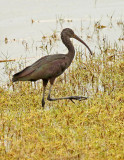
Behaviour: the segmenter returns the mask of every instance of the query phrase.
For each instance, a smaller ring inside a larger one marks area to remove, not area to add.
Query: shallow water
[[[109,41],[114,45],[115,42],[119,42],[121,46],[124,41],[117,41],[122,35],[122,29],[117,25],[117,21],[123,21],[124,13],[124,1],[122,0],[88,0],[87,1],[83,0],[67,0],[69,1],[63,0],[50,0],[52,1],[44,0],[20,0],[22,1],[15,0],[11,1],[9,0],[5,0],[0,2],[0,44],[1,42],[0,49],[0,60],[11,59],[16,59],[17,62],[22,56],[22,59],[26,57],[29,64],[33,62],[41,56],[47,54],[47,52],[42,50],[39,47],[42,45],[41,40],[42,36],[45,35],[49,36],[54,32],[52,31],[57,31],[58,36],[60,39],[60,33],[62,28],[69,27],[73,29],[77,34],[77,35],[81,36],[83,40],[87,42],[91,49],[99,52],[97,48],[97,34],[95,37],[94,28],[94,24],[99,20],[101,25],[108,26],[100,31],[100,39],[105,38]],[[61,53],[65,53],[67,52],[63,44],[59,41],[54,44],[50,54],[57,53],[55,52]],[[5,63],[0,63],[1,74],[0,75],[1,85],[5,80],[6,78],[4,74],[5,68]],[[74,44],[79,46],[80,44],[74,40]],[[87,36],[91,36],[94,37],[88,40]],[[71,19],[73,21],[67,21]],[[58,24],[57,20],[60,20]],[[65,20],[63,24],[63,19]],[[34,23],[31,21],[34,20]]]
[[[19,0],[3,0],[5,1],[0,0],[0,60],[4,60],[7,59],[11,60],[15,59],[12,65],[16,67],[16,64],[20,61],[24,62],[26,57],[26,63],[30,64],[36,60],[41,56],[50,53],[48,54],[52,54],[57,52],[62,53],[66,53],[67,51],[61,41],[52,42],[52,48],[48,47],[48,53],[47,50],[43,50],[40,48],[42,44],[41,40],[43,35],[48,36],[53,35],[53,31],[57,31],[58,38],[60,38],[60,33],[62,28],[69,27],[73,29],[77,35],[81,36],[83,40],[87,42],[90,47],[92,51],[99,54],[99,50],[98,45],[102,46],[105,41],[110,41],[110,45],[114,48],[115,42],[122,47],[123,40],[119,40],[124,34],[122,28],[122,26],[117,24],[117,22],[122,22],[124,15],[124,0],[88,0],[87,1],[83,0],[55,0]],[[97,85],[92,86],[89,82],[84,88],[83,84],[79,89],[81,94],[84,95],[88,94],[92,97],[92,91],[96,90],[98,85],[99,90],[104,91],[103,83],[99,81]],[[17,136],[20,140],[20,136],[14,132],[13,137],[7,134],[11,123],[9,123],[9,128],[6,123],[4,135],[4,144],[7,153],[11,148],[11,139]],[[11,67],[11,62],[8,62],[6,66],[5,63],[0,63],[0,86],[7,83],[8,77],[5,71],[7,70],[7,66]],[[94,25],[97,22],[106,27],[99,30],[95,30]],[[82,45],[78,42],[74,41],[75,46],[78,48]],[[18,113],[18,117],[23,110],[24,113],[24,108]],[[5,112],[9,115],[9,109]],[[46,44],[48,40],[50,37],[43,43]],[[85,51],[85,47],[83,45],[83,52]],[[78,91],[78,86],[74,88]],[[32,24],[32,18],[35,21]],[[73,21],[67,21],[71,19]],[[49,107],[45,108],[49,110]],[[19,125],[17,123],[15,127]],[[56,21],[59,20],[59,22]]]

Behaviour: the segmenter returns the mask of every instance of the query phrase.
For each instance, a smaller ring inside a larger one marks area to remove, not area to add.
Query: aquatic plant
[[[51,102],[48,101],[44,110],[41,106],[42,87],[41,80],[36,83],[24,82],[13,84],[11,80],[12,74],[18,68],[22,69],[27,64],[20,62],[17,63],[15,68],[15,62],[6,62],[5,73],[8,77],[8,81],[6,86],[1,86],[0,89],[0,159],[5,160],[17,159],[24,160],[34,159],[71,160],[81,159],[88,160],[96,159],[105,160],[119,160],[124,159],[123,154],[123,145],[124,139],[123,132],[124,124],[123,126],[124,112],[124,93],[123,95],[124,87],[124,54],[123,46],[117,45],[112,45],[107,41],[100,41],[99,31],[94,32],[99,37],[99,41],[98,45],[100,54],[96,54],[95,50],[93,57],[88,57],[86,51],[84,53],[80,47],[75,49],[77,53],[72,65],[63,75],[56,80],[52,94],[58,97],[77,94],[90,97],[85,101],[77,102],[73,103],[67,100]],[[58,41],[55,31],[52,36],[49,36],[47,40],[55,39],[54,44]],[[46,48],[46,53],[50,51],[51,44],[47,50]],[[43,49],[45,49],[45,41],[43,44]],[[102,30],[98,26],[97,30]],[[48,95],[48,89],[46,93]]]

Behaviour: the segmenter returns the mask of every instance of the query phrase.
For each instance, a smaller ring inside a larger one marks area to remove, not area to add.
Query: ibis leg
[[[44,101],[46,87],[48,82],[47,80],[43,80],[43,90],[42,103],[42,107],[46,106],[45,105],[45,99]]]
[[[74,100],[77,100],[82,101],[80,100],[85,100],[89,97],[77,96],[73,96],[65,97],[55,98],[51,98],[50,96],[52,88],[52,84],[49,89],[49,93],[47,99],[47,100],[52,101],[61,100],[65,99],[69,99],[70,100],[74,103],[73,99]]]

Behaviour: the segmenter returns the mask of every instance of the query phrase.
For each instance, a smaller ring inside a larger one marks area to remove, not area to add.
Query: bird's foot
[[[88,97],[78,96],[71,96],[67,98],[72,101],[74,103],[76,103],[72,100],[79,100],[79,101],[88,99]]]
[[[79,100],[79,101],[88,99],[88,97],[79,96],[75,96],[65,97],[55,98],[51,98],[50,95],[47,97],[47,100],[52,101],[60,100],[67,99],[71,100],[74,104],[75,102],[72,100]]]

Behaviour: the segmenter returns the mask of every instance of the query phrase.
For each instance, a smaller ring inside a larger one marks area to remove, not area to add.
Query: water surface
[[[91,39],[87,39],[87,36],[94,36],[94,25],[98,20],[103,25],[108,27],[103,29],[100,34],[101,38],[105,37],[114,44],[116,42],[123,43],[117,40],[122,36],[122,32],[118,25],[117,26],[117,21],[123,21],[124,13],[124,0],[86,0],[88,1],[82,0],[49,0],[12,0],[14,1],[6,0],[0,2],[0,60],[10,59],[14,59],[18,61],[21,57],[22,59],[26,57],[28,60],[29,64],[33,62],[41,56],[47,53],[40,48],[42,44],[40,39],[45,35],[49,36],[53,34],[53,31],[57,31],[58,38],[62,29],[62,28],[69,27],[73,29],[78,35],[82,37],[84,41],[86,41],[93,51],[97,48],[96,44],[97,36],[95,36]],[[49,54],[53,54],[57,52],[61,53],[65,53],[67,52],[64,46],[61,42],[57,42],[53,47],[53,48]],[[4,63],[0,63],[0,67],[1,71],[0,77],[1,83],[5,81],[5,76],[4,72],[5,70]],[[66,19],[65,22],[57,23],[57,20],[61,19]],[[75,46],[80,44],[78,42],[74,41]],[[33,19],[34,23],[31,23]],[[67,20],[73,20],[68,22]],[[110,23],[112,23],[112,28]]]

